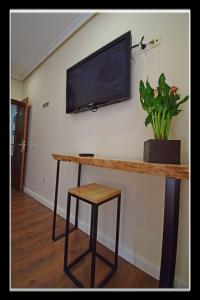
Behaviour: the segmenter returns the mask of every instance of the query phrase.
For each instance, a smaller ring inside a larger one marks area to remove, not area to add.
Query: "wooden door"
[[[27,138],[28,116],[28,97],[22,101],[11,99],[12,110],[13,112],[13,107],[15,112],[11,114],[12,133],[11,142],[11,185],[19,191],[22,192],[23,190],[23,184],[25,169],[25,161]]]

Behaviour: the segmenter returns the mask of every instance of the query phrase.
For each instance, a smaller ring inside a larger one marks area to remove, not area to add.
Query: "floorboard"
[[[24,193],[20,193],[12,189],[11,206],[11,288],[77,288],[73,282],[67,277],[63,271],[63,260],[64,238],[55,242],[51,241],[52,216],[52,211],[41,204]],[[119,258],[118,269],[104,288],[158,288],[158,281],[152,277],[120,257]],[[78,229],[74,231],[70,234],[70,246],[69,261],[75,258],[81,253],[88,248],[89,240],[88,235]],[[87,288],[89,285],[89,278],[91,257],[89,253],[82,261],[72,268],[73,274],[77,276]],[[97,257],[96,271],[96,284],[98,284],[111,269]],[[113,253],[98,242],[97,250],[108,259],[112,259]],[[64,229],[64,219],[58,216],[57,229],[59,235]]]

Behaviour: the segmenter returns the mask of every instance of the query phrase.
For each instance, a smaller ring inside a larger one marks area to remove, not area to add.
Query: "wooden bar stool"
[[[70,270],[73,266],[77,263],[86,255],[90,252],[92,253],[91,268],[90,287],[93,288],[95,287],[95,278],[96,256],[97,256],[105,263],[111,267],[111,271],[101,282],[98,287],[102,287],[106,284],[113,274],[117,269],[118,257],[119,229],[120,219],[121,190],[114,188],[102,185],[95,183],[69,189],[68,192],[68,198],[66,218],[65,246],[64,249],[64,271],[78,287],[84,288],[83,284],[74,276]],[[72,196],[92,205],[91,214],[90,236],[89,249],[87,250],[69,264],[68,263],[69,236],[69,224],[70,216],[71,196]],[[96,251],[97,232],[98,216],[98,210],[99,206],[115,198],[118,198],[117,211],[116,238],[115,243],[115,249],[114,264],[101,255]]]

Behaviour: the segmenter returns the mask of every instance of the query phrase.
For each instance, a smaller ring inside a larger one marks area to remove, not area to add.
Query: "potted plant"
[[[154,139],[147,140],[144,144],[144,161],[150,162],[161,163],[169,163],[180,164],[180,140],[168,140],[169,132],[172,118],[180,113],[179,106],[188,100],[190,96],[185,96],[181,101],[180,96],[177,92],[178,88],[175,86],[170,86],[166,83],[166,79],[164,73],[162,73],[159,78],[158,82],[158,86],[155,90],[151,87],[147,78],[145,87],[144,83],[141,79],[139,88],[140,96],[140,101],[143,109],[147,112],[147,116],[145,120],[145,125],[151,124],[153,129]]]

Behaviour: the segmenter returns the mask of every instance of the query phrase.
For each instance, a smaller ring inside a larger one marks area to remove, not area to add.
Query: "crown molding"
[[[79,28],[95,15],[97,13],[84,13],[81,15],[72,22],[54,41],[39,55],[38,56],[31,65],[31,66],[26,69],[21,75],[17,76],[15,75],[11,76],[18,80],[23,80],[33,71],[51,54],[77,30]]]

